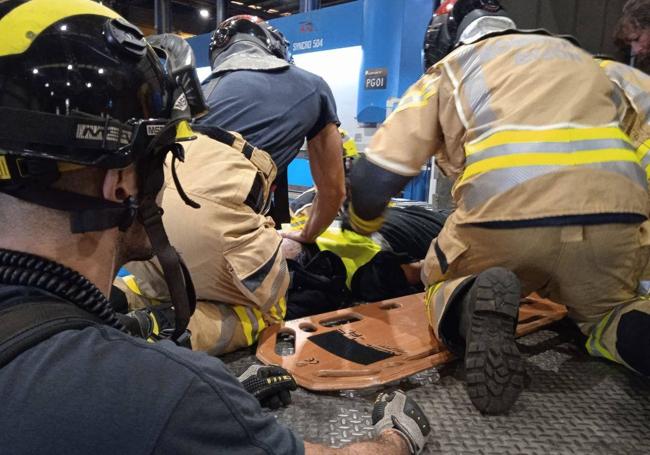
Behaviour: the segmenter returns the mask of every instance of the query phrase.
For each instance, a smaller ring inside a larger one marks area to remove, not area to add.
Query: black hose
[[[71,303],[101,319],[105,324],[123,332],[128,333],[127,329],[118,320],[109,302],[97,287],[80,274],[62,265],[37,256],[26,253],[0,249],[0,285],[36,287]]]

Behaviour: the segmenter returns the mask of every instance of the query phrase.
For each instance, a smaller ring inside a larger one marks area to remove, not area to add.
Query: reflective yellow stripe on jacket
[[[461,183],[471,178],[482,178],[485,182],[485,191],[481,196],[482,201],[506,191],[516,185],[536,177],[571,166],[581,166],[592,167],[621,174],[645,188],[647,184],[647,179],[641,167],[639,158],[627,135],[617,127],[606,126],[604,127],[575,127],[537,130],[527,129],[513,129],[498,131],[478,139],[466,145],[466,167],[460,181]],[[468,201],[470,209],[479,202]]]
[[[346,284],[349,288],[354,274],[359,268],[369,262],[382,248],[368,236],[364,236],[348,230],[343,231],[337,228],[330,228],[317,238],[316,243],[321,250],[331,251],[340,257],[346,269],[347,274]]]
[[[637,158],[639,161],[646,174],[646,178],[650,181],[650,139],[642,144],[640,146],[637,150]]]

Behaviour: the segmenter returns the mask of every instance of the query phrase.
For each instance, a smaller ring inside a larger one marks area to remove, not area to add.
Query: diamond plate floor
[[[508,416],[483,417],[472,407],[463,387],[463,371],[459,362],[454,362],[436,371],[426,371],[398,384],[419,402],[430,419],[433,433],[424,453],[477,454],[650,454],[650,381],[637,376],[616,365],[590,357],[583,351],[580,335],[569,323],[564,321],[519,340],[519,348],[527,360],[528,385]],[[324,443],[336,447],[371,437],[370,412],[378,389],[360,392],[345,391],[335,394],[318,394],[300,390],[293,394],[293,404],[288,408],[276,413],[277,418],[309,441]],[[223,360],[238,374],[255,361],[252,350],[228,355]]]

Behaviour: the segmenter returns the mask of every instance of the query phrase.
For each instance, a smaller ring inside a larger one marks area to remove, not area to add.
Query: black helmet
[[[505,12],[498,0],[445,0],[434,14],[430,22],[425,36],[424,49],[424,60],[425,70],[439,61],[452,51],[457,44],[463,32],[471,23],[484,16],[505,16]]]
[[[154,250],[159,255],[169,250],[155,197],[163,185],[163,165],[169,151],[182,159],[182,147],[176,143],[178,131],[189,132],[188,121],[206,111],[196,73],[191,48],[178,37],[154,37],[156,50],[147,42],[140,31],[113,11],[91,0],[8,0],[0,3],[0,122],[0,191],[35,204],[71,213],[71,230],[76,233],[104,230],[116,227],[125,230],[137,219],[145,226]],[[139,181],[138,199],[120,203],[50,188],[65,170],[86,166],[113,169],[125,167],[136,164]],[[161,260],[165,273],[179,277],[180,265]],[[178,298],[178,287],[170,285],[170,291]],[[177,306],[188,308],[186,296]]]
[[[38,177],[26,171],[33,169],[43,171],[43,160],[64,162],[103,168],[121,168],[162,151],[168,152],[163,146],[176,143],[172,134],[165,143],[158,134],[172,123],[188,120],[205,109],[200,93],[191,89],[196,72],[188,66],[178,69],[179,58],[167,58],[167,69],[161,63],[162,49],[155,51],[144,39],[140,31],[108,8],[89,0],[82,0],[50,2],[45,0],[8,0],[0,6],[0,46],[0,116],[5,126],[0,132],[1,161],[7,173],[0,181],[0,191],[25,184]],[[175,65],[176,74],[170,74],[170,65]],[[41,10],[47,5],[47,15]]]
[[[216,56],[225,49],[235,42],[242,41],[250,41],[256,43],[271,54],[281,59],[288,61],[290,60],[289,51],[289,43],[281,32],[276,28],[271,26],[266,22],[256,16],[246,15],[238,15],[230,18],[221,23],[212,34],[209,47],[209,57],[212,64]]]
[[[271,52],[277,57],[287,61],[291,61],[291,56],[289,50],[289,42],[281,31],[275,27],[269,25],[268,30],[272,37],[273,41]]]

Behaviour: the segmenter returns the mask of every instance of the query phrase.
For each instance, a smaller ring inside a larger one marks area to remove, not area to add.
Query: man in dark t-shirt
[[[319,189],[319,199],[314,203],[313,218],[301,232],[290,234],[294,240],[311,244],[332,222],[344,196],[344,174],[340,160],[341,140],[337,128],[339,124],[334,98],[328,85],[323,79],[288,63],[287,42],[279,32],[258,18],[247,16],[236,16],[222,23],[213,34],[210,46],[210,56],[213,73],[202,85],[211,112],[200,120],[199,125],[216,125],[227,130],[238,132],[253,145],[269,153],[277,167],[275,202],[271,214],[277,225],[290,220],[287,200],[286,173],[288,164],[295,158],[306,138],[310,165],[315,184]]]

